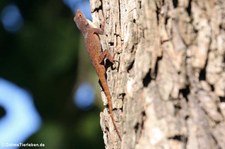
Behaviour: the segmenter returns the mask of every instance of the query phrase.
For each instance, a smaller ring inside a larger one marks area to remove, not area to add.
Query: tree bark
[[[105,27],[105,34],[101,38],[103,49],[109,49],[115,54],[115,59],[119,61],[115,69],[107,68],[107,79],[110,89],[113,101],[114,115],[117,125],[122,136],[122,141],[120,141],[115,131],[106,107],[101,114],[101,125],[104,136],[105,147],[108,149],[134,149],[165,148],[178,149],[182,148],[193,149],[212,149],[216,148],[225,149],[225,43],[225,0],[116,0],[91,0],[91,8],[94,22],[99,25],[104,20],[106,24]],[[103,93],[102,94],[105,106],[107,103]]]

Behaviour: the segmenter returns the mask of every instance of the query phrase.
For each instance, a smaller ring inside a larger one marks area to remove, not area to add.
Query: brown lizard
[[[104,92],[107,98],[108,105],[110,117],[111,117],[112,121],[113,124],[117,134],[118,134],[120,141],[121,139],[121,137],[117,127],[113,116],[112,107],[111,95],[110,94],[109,87],[108,87],[105,75],[106,72],[104,64],[104,59],[106,58],[112,63],[115,61],[107,49],[102,52],[102,50],[100,40],[98,35],[100,34],[101,36],[104,32],[104,22],[101,28],[96,28],[90,25],[90,24],[82,12],[78,9],[74,18],[74,20],[77,26],[83,35],[85,40],[85,46],[88,52],[89,56],[96,71],[98,76]]]

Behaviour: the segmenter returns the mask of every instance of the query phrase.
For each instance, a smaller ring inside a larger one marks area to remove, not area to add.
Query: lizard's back
[[[89,31],[86,36],[85,38],[86,38],[85,42],[86,48],[88,52],[90,59],[91,57],[92,63],[95,67],[97,63],[98,66],[98,59],[100,55],[101,51],[101,47],[100,40],[98,35],[93,33],[92,31]]]

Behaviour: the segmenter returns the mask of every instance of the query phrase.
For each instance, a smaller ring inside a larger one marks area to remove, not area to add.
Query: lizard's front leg
[[[92,29],[93,33],[99,34],[102,35],[104,34],[105,21],[104,20],[101,26],[101,28],[97,28],[93,27]]]

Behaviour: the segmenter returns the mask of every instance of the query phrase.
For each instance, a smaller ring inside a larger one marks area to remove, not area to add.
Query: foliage
[[[102,148],[103,146],[102,135],[100,129],[98,116],[99,110],[97,107],[92,108],[91,111],[85,113],[77,109],[72,102],[72,92],[75,85],[75,82],[80,74],[78,72],[78,63],[83,64],[81,59],[78,58],[79,41],[80,35],[74,24],[72,15],[69,9],[64,5],[62,1],[56,1],[52,0],[46,1],[42,0],[34,1],[28,1],[22,0],[15,3],[19,7],[24,18],[24,24],[20,31],[16,33],[7,33],[0,25],[0,76],[13,82],[25,88],[31,92],[38,110],[43,120],[43,125],[40,131],[26,141],[28,142],[39,143],[45,143],[46,147],[51,148],[61,147],[74,148]],[[9,2],[3,0],[0,4],[0,11]]]

